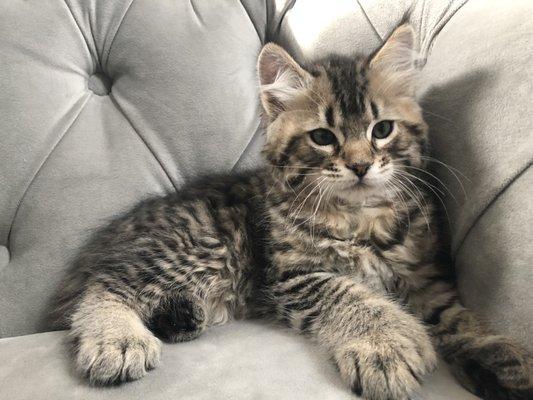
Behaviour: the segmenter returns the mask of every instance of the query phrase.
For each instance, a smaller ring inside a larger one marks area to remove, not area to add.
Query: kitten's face
[[[422,156],[426,140],[426,126],[422,118],[421,111],[413,96],[412,31],[407,27],[400,27],[373,57],[353,59],[334,57],[323,60],[304,70],[280,48],[274,45],[265,48],[259,61],[263,104],[270,120],[264,154],[278,175],[296,191],[306,186],[327,192],[328,196],[357,201],[371,197],[390,197],[391,193],[403,190],[397,176],[410,173],[405,168],[419,168],[423,165]]]

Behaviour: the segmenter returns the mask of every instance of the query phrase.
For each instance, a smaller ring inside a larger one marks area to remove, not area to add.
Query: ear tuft
[[[415,34],[410,24],[404,24],[395,29],[391,35],[370,60],[370,70],[379,74],[381,80],[385,80],[386,84],[381,87],[390,90],[397,90],[397,94],[412,95],[414,92],[414,88],[417,74],[417,70],[415,64],[417,53],[414,48],[415,42]]]
[[[273,43],[268,43],[263,48],[259,56],[257,67],[260,81],[261,99],[266,112],[273,120],[280,113],[285,110],[289,102],[295,99],[298,95],[307,85],[311,77],[284,49]]]

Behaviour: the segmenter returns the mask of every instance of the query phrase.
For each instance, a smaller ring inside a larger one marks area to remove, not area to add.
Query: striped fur
[[[177,342],[194,339],[208,327],[235,318],[269,314],[328,350],[350,389],[370,400],[408,399],[436,364],[436,349],[451,365],[464,386],[487,399],[532,399],[532,357],[507,339],[490,333],[458,302],[452,270],[439,239],[439,219],[433,205],[432,188],[425,180],[427,128],[413,95],[412,46],[412,31],[406,26],[399,28],[376,54],[368,58],[329,57],[303,69],[280,47],[270,44],[264,47],[258,62],[262,99],[268,124],[264,154],[266,167],[240,176],[210,176],[190,184],[181,193],[145,201],[95,234],[79,254],[61,289],[55,313],[60,324],[69,328],[76,368],[94,384],[107,384],[140,378],[159,361],[160,339]],[[390,135],[383,137],[371,132],[382,120],[393,121]]]

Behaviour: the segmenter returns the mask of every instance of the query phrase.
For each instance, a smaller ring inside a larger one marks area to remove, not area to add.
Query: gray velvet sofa
[[[496,331],[506,333],[533,350],[533,307],[532,196],[533,120],[531,116],[533,7],[532,0],[296,0],[0,0],[0,338],[0,399],[350,399],[355,397],[344,387],[326,356],[302,338],[265,322],[249,321],[234,322],[213,329],[195,342],[165,346],[162,365],[140,381],[107,389],[91,388],[74,374],[62,342],[65,332],[50,332],[45,317],[48,302],[72,255],[92,230],[146,196],[172,192],[197,175],[210,171],[242,170],[259,163],[259,150],[262,142],[255,64],[260,47],[267,41],[280,42],[298,58],[314,58],[329,52],[369,52],[376,48],[398,23],[408,18],[418,32],[422,78],[420,96],[431,128],[434,156],[462,172],[451,172],[437,162],[435,171],[452,192],[445,197],[451,229],[453,257],[457,269],[463,301],[481,315]],[[456,383],[443,363],[427,380],[418,398],[427,400],[476,399]],[[464,193],[454,174],[463,182]]]

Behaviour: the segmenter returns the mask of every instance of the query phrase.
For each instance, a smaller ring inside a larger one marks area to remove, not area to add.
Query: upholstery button
[[[94,93],[99,96],[105,96],[109,94],[111,90],[111,80],[106,76],[100,73],[95,73],[89,77],[88,86],[89,90],[90,90]]]
[[[6,246],[0,246],[0,270],[7,266],[10,260],[10,256],[9,251]]]

